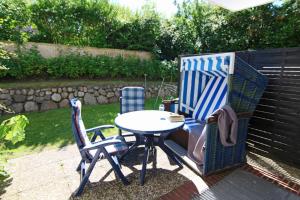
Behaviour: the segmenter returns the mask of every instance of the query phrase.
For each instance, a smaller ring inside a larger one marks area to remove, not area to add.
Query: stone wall
[[[126,83],[126,84],[97,85],[89,86],[79,86],[57,87],[48,88],[30,89],[23,88],[23,89],[18,88],[18,89],[13,88],[9,89],[0,89],[0,101],[6,105],[17,113],[26,112],[43,111],[53,109],[61,108],[69,106],[69,99],[76,97],[78,98],[85,104],[93,105],[98,104],[104,104],[108,103],[117,102],[119,98],[119,89],[125,86],[134,85]],[[147,98],[157,96],[160,85],[159,83],[152,83],[147,85],[146,94]],[[162,89],[159,96],[163,97],[172,95],[173,97],[176,93],[176,85],[165,85]],[[143,84],[133,84],[136,85],[143,86]]]

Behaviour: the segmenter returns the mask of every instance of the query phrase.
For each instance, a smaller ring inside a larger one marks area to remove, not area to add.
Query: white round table
[[[115,123],[117,127],[123,130],[141,134],[165,133],[167,132],[169,133],[176,130],[180,128],[184,125],[184,122],[170,122],[168,119],[171,113],[170,112],[153,110],[144,110],[142,111],[138,111],[130,112],[120,115],[115,119]]]
[[[137,147],[141,145],[145,145],[144,156],[141,174],[140,179],[141,185],[143,185],[146,172],[146,168],[149,152],[149,151],[153,151],[153,153],[156,157],[156,150],[155,146],[159,146],[179,167],[183,167],[182,166],[175,154],[164,144],[164,140],[168,135],[177,130],[182,128],[185,122],[171,122],[167,119],[171,114],[170,112],[153,110],[144,110],[142,111],[138,111],[130,112],[120,115],[116,117],[115,122],[116,126],[122,130],[126,131],[131,132],[135,135],[136,139],[135,143],[131,146],[126,155],[131,152]]]

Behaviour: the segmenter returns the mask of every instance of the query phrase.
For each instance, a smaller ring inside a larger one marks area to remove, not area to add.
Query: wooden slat
[[[249,51],[237,52],[238,57],[239,56],[255,68],[268,77],[269,80],[268,85],[257,107],[253,117],[249,122],[248,149],[253,152],[300,166],[300,154],[299,150],[300,136],[300,48],[281,48],[279,49],[270,49],[254,51]]]
[[[290,134],[290,132],[285,132],[287,131],[281,132],[277,132],[279,131],[273,132],[268,132],[264,130],[260,130],[255,128],[249,127],[249,134],[252,135],[256,135],[260,137],[270,138],[274,138],[274,139],[279,141],[282,140],[291,143],[295,144],[300,142],[300,138],[299,137],[295,137],[295,134]]]

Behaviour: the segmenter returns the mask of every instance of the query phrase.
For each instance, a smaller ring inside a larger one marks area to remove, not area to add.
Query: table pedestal
[[[164,140],[168,134],[164,133],[165,134],[160,134],[156,135],[152,134],[142,134],[144,135],[138,134],[134,134],[136,138],[136,139],[135,143],[131,146],[127,152],[123,157],[127,155],[133,151],[139,146],[141,145],[145,145],[143,160],[141,173],[140,176],[140,184],[143,186],[146,173],[146,168],[150,152],[153,152],[153,156],[157,157],[156,156],[156,146],[159,146],[168,156],[170,158],[181,168],[183,167],[182,165],[174,153],[164,144]]]

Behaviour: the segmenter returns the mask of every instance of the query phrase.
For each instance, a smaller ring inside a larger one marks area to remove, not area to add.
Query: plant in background
[[[24,140],[25,136],[25,128],[29,122],[26,116],[22,115],[17,115],[1,122],[0,127],[0,182],[4,180],[7,176],[7,174],[4,169],[5,163],[6,162],[4,153],[7,142],[8,143],[16,144],[16,143],[21,141]],[[9,60],[10,58],[10,54],[2,48],[0,46],[0,71],[4,71],[3,70],[7,71],[8,69],[3,63],[4,60]],[[13,113],[13,111],[5,106],[4,104],[0,102],[0,111],[3,112]]]
[[[27,40],[30,36],[31,31],[30,16],[30,12],[26,4],[23,0],[1,0],[0,3],[0,38],[1,40],[5,40],[14,41],[18,43],[21,43]]]
[[[156,59],[144,60],[133,57],[129,57],[125,58],[121,56],[111,57],[101,55],[97,56],[93,56],[88,54],[79,55],[78,53],[72,53],[51,58],[43,58],[36,48],[34,48],[27,50],[17,51],[14,55],[5,53],[5,55],[0,60],[0,64],[10,69],[8,70],[0,70],[0,77],[14,79],[24,79],[28,78],[33,79],[71,78],[72,79],[83,78],[122,79],[140,80],[144,79],[144,74],[147,73],[150,80],[160,80],[164,77],[166,80],[175,81],[177,78],[177,66],[173,66],[175,62],[162,62]]]
[[[13,117],[12,117],[4,121],[0,124],[0,175],[0,181],[7,176],[7,174],[4,169],[5,163],[6,162],[4,153],[5,149],[5,144],[8,143],[16,144],[16,143],[21,141],[25,139],[25,128],[29,122],[27,118],[23,115],[18,115]]]

